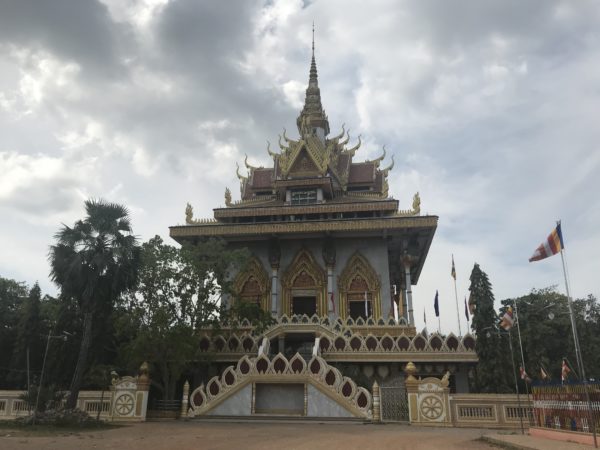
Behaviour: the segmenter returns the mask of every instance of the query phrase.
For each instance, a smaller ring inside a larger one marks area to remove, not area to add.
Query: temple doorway
[[[316,296],[294,296],[292,300],[292,314],[297,315],[304,315],[311,316],[317,313],[317,300]]]

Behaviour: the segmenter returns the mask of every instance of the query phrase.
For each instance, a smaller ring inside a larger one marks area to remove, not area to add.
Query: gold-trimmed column
[[[269,243],[269,249],[268,251],[269,261],[271,268],[271,313],[274,318],[278,317],[283,312],[281,307],[278,303],[278,278],[280,263],[281,250],[277,239],[271,239]]]
[[[413,307],[412,296],[412,288],[411,275],[410,271],[412,260],[411,255],[405,254],[402,259],[403,265],[404,265],[406,285],[407,313],[408,311],[408,324],[412,326],[414,323]]]

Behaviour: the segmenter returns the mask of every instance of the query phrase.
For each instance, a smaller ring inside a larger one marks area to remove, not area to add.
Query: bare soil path
[[[4,436],[0,437],[0,450],[31,450],[35,449],[54,450],[118,449],[137,450],[213,450],[227,449],[250,450],[293,450],[297,449],[318,450],[384,449],[405,450],[420,450],[453,449],[468,450],[497,448],[478,439],[488,430],[478,429],[428,428],[393,424],[379,425],[352,423],[343,424],[333,423],[302,423],[256,422],[242,423],[206,422],[200,421],[178,422],[149,422],[130,425],[114,429],[95,431],[84,431],[74,434],[57,434],[49,436],[34,436],[18,433],[7,436],[9,430],[3,430]]]

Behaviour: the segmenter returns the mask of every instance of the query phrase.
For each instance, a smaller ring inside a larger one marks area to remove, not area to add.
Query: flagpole
[[[589,394],[588,383],[583,364],[576,325],[571,297],[565,263],[564,249],[561,241],[561,248],[560,252],[563,271],[565,282],[565,286],[567,295],[569,312],[572,330],[575,346],[576,355],[579,371],[583,380],[586,399],[588,406],[588,413],[591,424],[595,448],[598,448],[595,421],[594,414]],[[556,224],[560,226],[560,219]]]
[[[529,419],[529,405],[531,404],[530,399],[529,389],[527,381],[527,374],[525,366],[523,349],[520,328],[520,322],[518,316],[518,311],[517,302],[514,298],[513,302],[515,309],[515,317],[517,325],[518,339],[520,348],[521,356],[521,361],[523,369],[525,373],[525,379],[524,379],[527,397],[528,404],[527,411],[528,421]]]
[[[513,368],[513,374],[517,399],[519,415],[520,423],[522,434],[524,434],[523,416],[522,411],[517,379],[516,373],[516,369],[514,359],[514,355],[513,350],[511,332],[510,334],[510,327],[508,330],[508,335],[509,345],[511,356],[511,360]]]
[[[463,336],[462,335],[461,323],[460,318],[459,308],[458,304],[457,291],[456,279],[454,279],[455,297],[457,312],[457,316],[459,331],[459,337]]]

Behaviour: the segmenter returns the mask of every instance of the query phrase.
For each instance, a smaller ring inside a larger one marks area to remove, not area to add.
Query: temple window
[[[360,294],[348,294],[349,314],[350,317],[355,320],[362,317],[365,321],[369,317],[373,316],[371,294],[367,293],[367,298],[366,302],[364,293]]]
[[[291,204],[294,205],[310,204],[317,203],[317,190],[295,190],[291,192]]]

